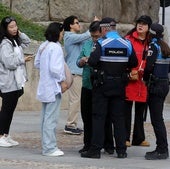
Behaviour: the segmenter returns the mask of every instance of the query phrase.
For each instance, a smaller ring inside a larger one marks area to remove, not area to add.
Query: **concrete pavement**
[[[116,153],[113,155],[109,155],[102,152],[101,159],[91,159],[81,158],[78,151],[82,146],[82,135],[80,136],[67,135],[63,133],[63,129],[66,121],[67,111],[62,110],[60,116],[58,124],[58,144],[59,148],[63,150],[65,154],[63,157],[50,157],[42,156],[41,153],[40,127],[40,112],[15,112],[14,117],[11,128],[11,134],[13,138],[19,141],[20,145],[15,147],[9,148],[0,148],[0,169],[49,169],[87,169],[170,169],[170,159],[166,160],[150,161],[145,160],[144,157],[145,152],[154,150],[155,146],[155,139],[152,128],[150,122],[149,115],[145,126],[146,139],[151,143],[151,147],[143,147],[133,146],[127,149],[128,157],[127,159],[116,159]],[[168,137],[170,141],[170,104],[165,104],[164,115],[168,133]],[[79,126],[82,127],[81,118],[79,121]]]

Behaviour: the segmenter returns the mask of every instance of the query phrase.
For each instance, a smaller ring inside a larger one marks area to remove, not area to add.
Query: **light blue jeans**
[[[56,95],[56,101],[54,102],[46,103],[42,103],[42,111],[41,128],[42,146],[42,154],[45,154],[52,153],[58,149],[57,144],[56,135],[56,131],[57,123],[60,111],[61,99],[61,94],[57,94],[59,95]]]

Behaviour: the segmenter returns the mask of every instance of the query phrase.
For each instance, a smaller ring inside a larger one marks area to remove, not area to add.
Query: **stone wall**
[[[80,21],[84,24],[86,28],[93,19],[94,14],[99,17],[105,17],[107,16],[114,17],[119,23],[117,27],[118,31],[122,34],[125,34],[128,30],[132,28],[135,20],[137,18],[141,15],[146,14],[151,16],[154,22],[158,20],[159,9],[159,5],[160,1],[158,0],[97,0],[85,0],[87,1],[81,0],[0,0],[0,3],[2,3],[9,7],[11,11],[16,12],[22,14],[26,18],[38,22],[60,21],[62,22],[66,17],[70,15],[74,15],[78,16]],[[26,83],[25,90],[25,94],[20,98],[19,103],[16,110],[28,110],[26,111],[40,110],[41,105],[36,99],[36,92],[39,76],[38,71],[34,68],[33,64],[33,60],[27,64],[27,68],[29,81]],[[25,53],[35,53],[39,45],[39,43],[32,41],[30,48],[25,51]],[[63,96],[62,105],[62,109],[67,109],[68,105],[68,101],[67,92]]]
[[[34,21],[61,21],[70,15],[74,15],[78,16],[80,21],[88,23],[92,21],[94,15],[101,17],[109,16],[114,18],[121,23],[133,23],[137,17],[143,14],[147,14],[151,16],[154,22],[158,20],[158,14],[159,10],[160,2],[159,0],[85,0],[87,1],[81,0],[0,0],[0,2],[12,9],[10,10],[21,14],[26,18],[30,19]]]

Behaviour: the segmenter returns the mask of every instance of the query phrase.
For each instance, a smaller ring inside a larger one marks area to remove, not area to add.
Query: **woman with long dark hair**
[[[168,145],[166,127],[164,121],[163,114],[163,110],[165,99],[169,91],[169,80],[168,76],[170,65],[169,63],[170,59],[170,48],[166,42],[162,40],[164,30],[163,26],[157,23],[155,23],[151,25],[150,33],[151,37],[151,41],[147,55],[146,64],[143,77],[148,87],[148,103],[151,121],[154,131],[156,138],[156,148],[154,151],[148,152],[146,153],[145,158],[148,160],[167,159],[169,156]]]
[[[23,89],[24,85],[27,80],[27,77],[25,63],[27,61],[29,61],[33,58],[30,56],[24,57],[23,48],[28,46],[30,42],[30,41],[29,37],[25,34],[19,31],[19,29],[17,25],[16,19],[10,16],[6,16],[8,17],[3,18],[0,25],[0,75],[1,73],[0,80],[0,95],[2,98],[2,104],[0,114],[0,147],[9,147],[14,146],[19,144],[19,143],[11,138],[9,134],[10,127],[15,109],[16,108],[19,97],[23,94]]]

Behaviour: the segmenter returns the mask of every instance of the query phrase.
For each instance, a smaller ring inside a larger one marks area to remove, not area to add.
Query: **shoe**
[[[114,154],[114,148],[104,148],[104,151],[109,154],[112,155],[110,154]]]
[[[78,128],[73,128],[65,126],[64,132],[68,134],[77,135],[83,134],[81,133],[84,131]]]
[[[147,141],[145,140],[141,142],[142,143],[138,145],[140,146],[142,146],[149,147],[150,145],[151,144]]]
[[[139,144],[133,143],[132,141],[132,145],[137,146],[149,147],[150,145],[151,144],[147,141],[145,140],[143,141]]]
[[[148,160],[158,160],[165,159],[169,158],[169,153],[167,152],[164,153],[160,153],[156,150],[155,150],[151,152],[147,152],[145,155],[145,159]]]
[[[86,158],[92,158],[99,159],[101,154],[100,155],[100,151],[96,151],[92,150],[89,149],[89,150],[81,153],[81,157]]]
[[[131,147],[131,145],[130,141],[126,141],[126,143],[125,143],[127,147]]]
[[[0,138],[0,147],[12,147],[12,144],[8,142],[7,137],[3,136]]]
[[[6,138],[6,139],[12,146],[16,146],[20,144],[16,141],[12,139],[10,135],[9,134]]]
[[[85,152],[89,150],[89,148],[84,146],[83,148],[79,150],[79,153]]]
[[[42,155],[47,156],[52,156],[50,157],[59,156],[63,156],[64,154],[64,152],[59,149],[58,149],[52,153],[46,153]]]
[[[117,154],[117,158],[127,158],[127,153],[126,152],[124,153],[119,153]]]

